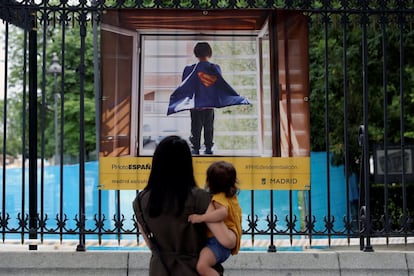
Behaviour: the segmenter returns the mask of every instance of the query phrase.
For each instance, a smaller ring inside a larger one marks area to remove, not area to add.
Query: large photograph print
[[[183,10],[122,10],[110,10],[103,15],[101,30],[101,75],[100,180],[102,189],[139,189],[145,184],[145,176],[149,171],[152,155],[157,144],[166,136],[177,135],[187,140],[193,151],[195,170],[202,176],[204,167],[217,159],[224,159],[237,165],[242,188],[277,189],[309,189],[309,106],[307,17],[297,12],[266,10],[215,10],[205,11]],[[275,178],[275,173],[284,176]]]

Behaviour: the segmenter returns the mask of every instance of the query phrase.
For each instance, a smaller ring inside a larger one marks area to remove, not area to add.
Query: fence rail
[[[4,78],[2,109],[2,180],[0,188],[0,233],[3,242],[17,238],[23,243],[29,239],[79,239],[78,251],[85,250],[86,240],[98,240],[100,245],[107,236],[120,242],[124,239],[140,240],[130,204],[136,192],[98,190],[96,144],[87,140],[90,129],[99,119],[89,117],[88,109],[94,106],[99,115],[99,30],[101,15],[108,9],[179,9],[212,10],[272,9],[301,11],[309,17],[311,104],[320,108],[311,108],[311,123],[323,122],[312,130],[311,180],[312,189],[308,191],[243,191],[241,197],[247,204],[243,211],[243,235],[253,243],[265,237],[269,251],[276,251],[275,239],[288,239],[292,245],[295,239],[306,238],[310,244],[316,239],[327,238],[329,246],[335,238],[361,238],[361,249],[372,251],[371,237],[414,237],[412,217],[414,213],[412,186],[413,155],[406,156],[405,149],[413,143],[413,86],[414,4],[410,1],[142,1],[23,1],[7,0],[0,3],[0,17],[5,25],[0,42],[4,52],[3,72]],[[388,150],[401,150],[400,167],[407,168],[396,172],[390,171],[392,164],[383,161],[382,181],[376,184],[371,171],[371,157],[375,156],[378,144],[382,151],[382,160],[388,160]],[[49,67],[54,51],[61,57],[61,71],[50,72]],[[20,168],[10,168],[8,154],[22,156]],[[64,137],[73,133],[78,135],[76,146],[68,144]],[[47,127],[48,121],[59,119],[54,135],[59,139],[51,139],[53,128]],[[53,167],[46,164],[49,156],[55,156]],[[14,115],[11,111],[19,113],[17,121],[12,121]],[[75,156],[76,162],[67,162],[69,156]],[[341,129],[343,135],[332,135]],[[69,123],[74,117],[78,124]],[[13,152],[12,148],[19,148],[20,152]],[[77,39],[71,40],[74,32]]]

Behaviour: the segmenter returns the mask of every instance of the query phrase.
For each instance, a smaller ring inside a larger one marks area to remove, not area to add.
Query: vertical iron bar
[[[268,248],[268,252],[276,252],[277,250],[275,245],[274,244],[274,230],[275,232],[274,225],[274,191],[272,190],[270,190],[270,221],[271,225],[270,232],[270,244]]]
[[[344,111],[344,133],[343,131],[344,139],[344,148],[345,146],[344,157],[345,178],[346,184],[346,209],[347,237],[348,245],[350,242],[350,236],[351,232],[352,218],[350,204],[350,195],[349,178],[350,174],[349,165],[349,151],[348,128],[348,43],[347,45],[348,33],[347,31],[349,20],[346,14],[342,15],[343,35],[343,71],[343,93],[344,101],[343,105]]]
[[[365,223],[365,194],[364,171],[364,148],[363,150],[364,144],[364,126],[360,124],[358,135],[358,142],[359,144],[362,148],[361,158],[360,167],[359,181],[360,185],[358,200],[358,227],[359,231],[360,247],[361,252],[364,248],[365,243],[364,238],[364,232],[363,234],[364,229],[363,227]]]
[[[101,96],[100,85],[100,69],[99,56],[98,25],[98,16],[100,15],[96,11],[93,15],[93,34],[94,56],[94,83],[95,105],[95,116],[96,138],[96,157],[99,161],[100,143],[100,123],[101,109],[100,105],[101,101],[100,100]],[[101,245],[102,241],[103,220],[102,213],[102,190],[98,188],[98,221],[102,223],[98,230],[98,244]],[[92,3],[96,7],[99,1],[93,0]]]
[[[37,183],[37,32],[34,28],[29,31],[29,239],[37,239],[37,214],[38,216],[37,210],[38,206],[37,201],[38,188]],[[37,244],[29,244],[29,250],[37,250]],[[32,18],[32,20],[36,20],[36,18]]]
[[[269,17],[269,32],[270,54],[270,72],[271,78],[275,81],[270,83],[271,87],[271,91],[272,95],[271,98],[273,102],[272,109],[272,119],[274,134],[274,138],[272,143],[273,147],[272,151],[273,151],[272,155],[277,157],[281,157],[280,138],[280,118],[279,101],[279,91],[278,52],[278,41],[277,18],[277,13],[276,11]],[[274,195],[274,191],[270,189],[270,221],[271,225],[270,232],[270,244],[268,248],[268,252],[276,252],[276,248],[274,244],[274,229],[273,225],[275,225],[274,220],[274,206],[273,201]]]
[[[140,243],[140,234],[141,234],[139,230],[138,224],[136,223],[135,222],[136,226],[133,227],[136,228],[137,235],[136,236],[137,245],[141,244]],[[134,213],[133,215],[134,221],[137,222],[137,219]],[[137,195],[138,197],[139,191],[140,190],[136,190],[135,198]],[[253,244],[252,245],[253,247]]]
[[[96,158],[99,159],[100,145],[100,119],[101,113],[100,100],[101,96],[100,85],[100,68],[99,57],[98,26],[98,11],[93,14],[93,34],[94,56],[94,84],[95,106],[95,125],[96,129],[95,133],[96,137]],[[93,5],[95,6],[97,5],[97,1],[93,0]]]
[[[40,175],[40,220],[45,223],[44,204],[44,176],[45,178],[44,170],[45,148],[45,131],[46,109],[46,74],[47,70],[46,67],[47,59],[46,54],[47,54],[46,50],[47,28],[47,18],[46,15],[43,19],[43,33],[42,37],[43,41],[42,54],[42,74],[41,97],[40,124],[40,148],[41,146],[40,153],[41,164]],[[43,242],[44,234],[44,230],[45,224],[41,222],[40,229],[41,242]],[[46,4],[45,2],[44,13],[46,9]]]
[[[292,247],[293,243],[293,235],[294,231],[293,224],[294,226],[293,220],[294,222],[293,215],[293,202],[292,190],[290,190],[288,191],[289,195],[289,230],[289,234],[290,244]]]
[[[28,32],[26,29],[24,32],[24,37],[23,44],[24,42],[23,51],[23,75],[22,104],[22,144],[21,142],[22,148],[22,166],[21,170],[22,174],[22,178],[21,185],[22,185],[21,192],[22,197],[21,208],[21,242],[23,245],[25,237],[24,237],[26,225],[26,216],[25,212],[26,196],[26,188],[25,184],[26,172],[26,166],[25,162],[27,157],[26,146],[26,110],[27,78],[27,46]]]
[[[401,176],[402,180],[402,195],[403,203],[402,207],[403,225],[403,232],[405,240],[405,244],[407,241],[408,220],[407,207],[407,201],[405,169],[406,168],[405,155],[406,157],[405,148],[405,110],[404,105],[405,101],[404,80],[404,71],[405,67],[404,64],[405,60],[404,37],[404,26],[405,22],[402,14],[399,14],[399,46],[400,54],[399,59],[400,65],[400,74],[399,78],[400,84],[400,135],[402,155],[401,156],[402,172]]]
[[[252,224],[251,230],[252,246],[254,246],[255,236],[255,228],[253,227],[253,223],[255,215],[254,206],[254,195],[255,191],[253,190],[251,190],[251,220],[252,218],[251,226]]]
[[[388,160],[388,114],[388,93],[387,86],[388,82],[387,75],[387,37],[385,15],[383,15],[381,21],[382,42],[383,64],[382,76],[383,78],[383,117],[384,139],[383,147],[384,149],[384,159]],[[385,233],[387,236],[387,245],[388,243],[388,235],[390,232],[389,207],[388,198],[389,198],[388,175],[388,162],[386,161],[384,163],[384,221]]]
[[[325,73],[325,125],[326,159],[326,176],[327,198],[327,219],[326,217],[327,222],[331,222],[331,212],[330,205],[331,207],[330,196],[330,141],[329,136],[330,128],[329,117],[330,113],[329,104],[329,42],[329,38],[328,34],[329,30],[328,25],[329,27],[329,17],[326,13],[324,16],[324,37],[325,49],[324,53]],[[329,247],[331,244],[331,230],[330,223],[328,223],[328,227],[327,231],[328,235],[328,241]]]
[[[84,87],[85,81],[85,49],[86,27],[86,23],[87,18],[86,9],[82,6],[83,8],[81,12],[79,21],[80,27],[80,62],[79,68],[80,84],[80,94],[79,115],[80,117],[79,122],[80,126],[79,155],[79,218],[80,222],[79,227],[79,243],[77,247],[77,251],[85,251],[85,184],[85,135],[84,104],[85,91]]]
[[[104,225],[102,213],[102,192],[100,188],[98,191],[98,219],[99,223],[98,232],[98,244],[101,245],[102,243],[102,232]]]
[[[2,146],[3,150],[3,158],[2,163],[3,161],[2,172],[2,213],[1,211],[2,217],[1,219],[3,223],[1,224],[2,229],[2,240],[4,243],[6,236],[6,191],[7,193],[6,186],[6,166],[7,140],[7,111],[8,95],[7,91],[8,91],[7,87],[8,85],[7,81],[8,67],[8,49],[9,35],[8,37],[9,31],[9,25],[6,21],[5,28],[5,35],[4,46],[5,51],[4,72],[4,93],[3,116],[3,142]]]
[[[120,190],[116,190],[116,219],[115,224],[116,228],[117,238],[118,245],[120,245],[121,237],[121,213],[120,200],[121,202],[120,195]]]
[[[312,214],[312,197],[311,193],[312,189],[310,189],[307,191],[308,195],[308,224],[306,228],[307,228],[309,241],[310,246],[312,245],[313,237],[314,226]]]
[[[60,76],[61,74],[60,85],[60,144],[60,150],[59,155],[60,159],[59,166],[59,190],[60,194],[59,211],[60,220],[63,222],[65,218],[64,209],[64,197],[65,199],[64,190],[64,148],[65,150],[64,141],[64,133],[65,119],[64,113],[65,91],[65,85],[64,87],[65,79],[65,69],[66,33],[65,20],[66,16],[66,12],[64,9],[62,12],[62,20],[60,21],[61,27],[61,36],[62,34],[61,43],[61,56],[60,60],[61,64],[61,69]],[[63,229],[64,225],[62,222],[59,227],[59,232],[60,244],[63,240]]]
[[[363,81],[363,119],[364,125],[363,148],[363,168],[365,195],[365,231],[366,243],[364,247],[364,252],[372,252],[373,250],[371,243],[371,222],[370,199],[370,191],[369,168],[370,167],[369,160],[369,137],[368,124],[369,120],[368,99],[368,58],[367,35],[367,31],[368,19],[366,14],[364,13],[361,18],[362,36],[362,65],[363,75],[362,73]]]

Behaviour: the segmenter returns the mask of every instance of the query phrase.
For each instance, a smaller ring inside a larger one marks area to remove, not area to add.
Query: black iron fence
[[[0,232],[3,242],[16,238],[23,244],[26,240],[67,239],[78,239],[78,250],[85,250],[85,241],[93,239],[100,244],[107,238],[119,241],[126,239],[139,240],[130,205],[135,192],[99,190],[93,173],[97,171],[97,136],[100,93],[99,32],[101,16],[109,9],[156,9],[223,10],[229,12],[244,9],[273,9],[301,11],[309,17],[309,45],[311,124],[311,146],[314,156],[322,154],[323,165],[318,173],[311,164],[312,187],[321,186],[319,195],[313,188],[309,191],[243,191],[243,200],[249,204],[244,210],[243,234],[254,246],[256,241],[264,237],[269,251],[276,251],[276,240],[287,240],[291,246],[298,239],[305,239],[311,245],[322,237],[329,247],[334,239],[345,238],[349,245],[352,238],[360,238],[361,249],[372,251],[371,237],[400,237],[407,238],[413,236],[413,203],[412,192],[414,171],[412,146],[414,139],[414,30],[414,4],[410,1],[154,1],[23,1],[7,0],[0,3],[0,15],[4,27],[0,42],[4,52],[3,69],[4,81],[2,107],[2,179],[0,191]],[[8,164],[21,155],[20,166],[13,168]],[[335,178],[332,171],[338,168],[342,171],[341,181]],[[52,196],[58,198],[53,211],[48,203]],[[343,207],[339,213],[334,210],[339,203]],[[52,172],[55,176],[53,182],[47,181]],[[48,160],[54,164],[53,171],[48,166]],[[338,195],[338,185],[344,186]],[[340,196],[345,202],[338,202]]]

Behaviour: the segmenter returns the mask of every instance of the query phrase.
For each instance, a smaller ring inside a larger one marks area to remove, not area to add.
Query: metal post
[[[33,239],[33,240],[37,239],[37,228],[38,224],[37,219],[37,32],[34,30],[30,30],[29,33],[29,240]],[[29,250],[37,250],[37,244],[29,244]]]
[[[364,14],[361,19],[362,27],[362,46],[363,86],[363,119],[364,123],[363,148],[363,175],[364,179],[365,199],[365,227],[364,232],[366,240],[366,243],[364,248],[364,252],[372,252],[373,248],[371,244],[371,226],[370,195],[369,165],[369,147],[368,114],[368,71],[368,48],[367,33],[368,19],[366,14]]]
[[[76,251],[86,251],[85,244],[86,239],[85,236],[85,145],[85,117],[84,119],[85,111],[85,106],[84,102],[85,92],[85,40],[87,31],[86,30],[86,13],[82,13],[80,17],[80,46],[81,52],[79,69],[80,85],[79,120],[80,129],[79,144],[79,211],[79,243],[77,247]]]

